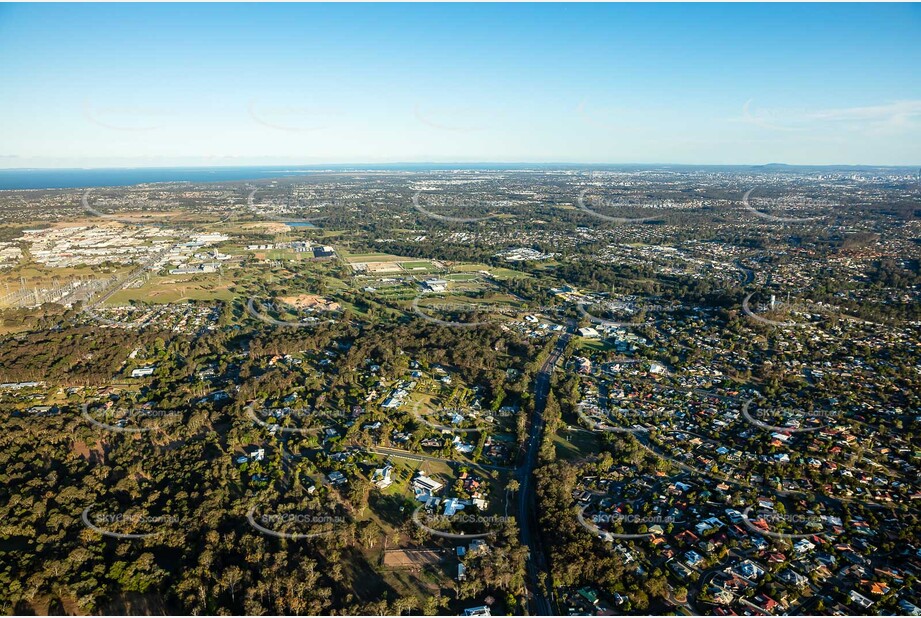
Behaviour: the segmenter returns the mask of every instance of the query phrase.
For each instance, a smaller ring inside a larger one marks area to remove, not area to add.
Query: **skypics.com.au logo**
[[[660,215],[642,217],[622,217],[603,214],[597,209],[619,210],[641,208],[643,204],[593,195],[591,189],[582,189],[577,197],[576,204],[579,210],[596,218],[616,224],[634,224],[660,220],[664,217]]]
[[[334,534],[348,525],[348,519],[344,516],[327,513],[294,512],[274,514],[264,514],[256,515],[257,506],[252,506],[246,516],[250,525],[260,533],[277,538],[292,540],[301,540],[322,537]]]
[[[494,324],[509,319],[522,310],[514,307],[487,302],[477,303],[469,303],[452,301],[436,303],[419,304],[427,297],[424,293],[420,293],[413,300],[411,306],[414,314],[424,320],[443,326],[455,328],[472,328]]]
[[[813,311],[809,307],[802,303],[793,302],[789,300],[778,300],[775,295],[771,296],[769,302],[765,305],[758,307],[758,311],[753,310],[751,302],[756,293],[752,292],[743,299],[742,308],[744,314],[759,323],[777,327],[784,327],[801,328],[809,325],[809,322],[801,322],[790,320],[782,321],[766,317],[764,314],[774,316],[780,314],[807,314],[812,315]]]
[[[592,294],[575,302],[575,307],[581,316],[594,324],[613,328],[636,327],[650,323],[647,318],[669,313],[677,313],[687,310],[684,306],[678,303],[667,304],[660,301],[650,301],[636,296],[618,297],[613,288],[607,295],[601,294]],[[600,317],[602,313],[610,317]]]
[[[581,403],[577,408],[577,413],[581,421],[592,430],[617,433],[647,433],[653,430],[665,420],[673,419],[678,411],[666,408],[649,410],[629,408],[618,408],[614,409]],[[619,423],[631,423],[628,427]]]
[[[120,433],[142,433],[168,427],[181,421],[185,414],[185,410],[163,410],[151,408],[139,407],[128,408],[115,406],[106,407],[90,410],[89,404],[83,404],[81,409],[83,417],[92,424],[105,430]]]
[[[415,525],[433,536],[453,540],[459,540],[482,539],[496,534],[496,528],[515,518],[507,516],[491,515],[459,511],[452,513],[446,512],[442,514],[432,513],[425,509],[426,504],[422,504],[412,513],[412,520]]]
[[[174,123],[178,116],[177,112],[168,109],[128,105],[114,106],[102,106],[86,98],[82,105],[82,114],[87,121],[97,126],[111,131],[137,133],[154,131],[163,127],[167,122]]]
[[[328,218],[327,212],[342,212],[358,203],[355,196],[337,189],[303,189],[295,187],[288,194],[267,198],[257,205],[255,200],[260,188],[252,188],[246,199],[247,209],[258,218],[290,226],[313,227],[315,223]]]
[[[297,425],[301,423],[309,423],[319,419],[327,421],[333,416],[340,420],[345,420],[345,415],[340,412],[329,411],[319,412],[311,408],[303,409],[281,408],[257,408],[252,405],[245,407],[245,413],[252,421],[273,433],[296,433],[311,434],[321,432],[332,425],[302,427]]]
[[[664,208],[666,204],[660,201],[630,197],[631,188],[620,184],[612,185],[606,182],[606,175],[592,170],[589,175],[587,184],[591,185],[580,190],[576,197],[575,204],[579,211],[600,220],[620,225],[635,224],[657,221],[661,221],[665,218],[663,214],[658,214],[650,216],[624,216],[632,211]],[[605,214],[598,210],[604,210],[611,212],[625,213],[623,215],[613,215]],[[621,195],[615,196],[615,192]]]
[[[161,227],[163,224],[157,221],[138,221],[137,218],[131,218],[110,213],[105,213],[99,210],[89,202],[89,197],[94,189],[86,189],[83,194],[82,199],[82,204],[84,211],[93,215],[101,220],[108,222],[115,222],[131,226],[148,226]],[[141,206],[141,203],[122,198],[119,201],[123,207],[126,201],[128,206]]]
[[[824,200],[807,203],[806,198],[775,198],[759,200],[760,209],[755,207],[751,195],[757,188],[752,188],[745,193],[742,200],[743,207],[749,212],[762,219],[778,223],[805,223],[822,219],[822,216],[802,217],[781,216],[770,214],[762,209],[766,206],[775,209],[789,210],[794,209],[811,211],[822,208],[830,208],[834,204]]]
[[[427,194],[417,191],[412,197],[413,208],[418,212],[431,219],[442,222],[459,223],[468,224],[490,220],[500,216],[491,210],[502,204],[496,203],[488,203],[481,200],[471,199],[453,195],[439,195]],[[441,214],[435,209],[439,211],[476,213],[478,216],[458,216]]]
[[[81,519],[86,527],[104,536],[120,539],[142,539],[152,537],[160,534],[165,530],[174,529],[181,520],[174,516],[153,516],[143,513],[136,512],[118,513],[91,513],[94,507],[90,506],[82,511]]]
[[[422,400],[416,400],[410,408],[411,414],[420,422],[432,428],[442,432],[466,433],[483,431],[477,426],[467,427],[451,426],[437,423],[432,421],[424,414],[422,409],[424,404]],[[451,417],[452,421],[456,420],[459,422],[470,422],[473,418],[468,418],[464,410],[453,409],[451,410],[443,409],[437,412],[443,415],[447,415]]]
[[[293,133],[306,133],[323,131],[329,129],[340,122],[345,115],[342,109],[321,105],[300,105],[296,106],[288,105],[274,105],[261,102],[254,98],[247,103],[247,113],[254,122],[272,130]]]
[[[841,411],[833,410],[808,410],[801,408],[785,406],[765,406],[760,403],[766,401],[763,397],[747,399],[743,404],[741,410],[743,418],[749,423],[763,430],[783,434],[818,431],[827,427],[837,420],[841,419]]]
[[[791,541],[805,540],[816,536],[833,537],[838,535],[828,530],[829,525],[840,525],[841,523],[838,519],[809,514],[787,514],[774,511],[760,512],[752,519],[751,512],[754,507],[748,507],[742,514],[742,520],[745,526],[751,531],[764,536]],[[790,533],[777,531],[773,529],[782,530],[788,527],[798,530],[811,529],[811,531]]]
[[[600,528],[599,524],[606,526],[614,526],[622,530],[624,524],[638,529],[645,527],[667,528],[679,522],[672,517],[662,516],[600,512],[592,515],[588,518],[584,515],[589,505],[583,505],[577,512],[577,519],[584,528],[596,536],[608,540],[633,540],[648,539],[654,536],[657,532],[637,532],[633,533],[621,532],[615,532]]]
[[[281,298],[276,298],[266,301],[261,300],[255,297],[249,297],[246,303],[246,311],[253,317],[271,326],[287,328],[310,328],[322,323],[337,323],[336,317],[325,317],[329,315],[337,316],[341,314],[341,308],[337,306],[328,309],[299,306],[296,302],[287,302]]]
[[[609,524],[654,525],[666,526],[678,523],[675,517],[651,515],[615,513],[605,513],[596,513],[591,516],[591,521],[596,524]]]

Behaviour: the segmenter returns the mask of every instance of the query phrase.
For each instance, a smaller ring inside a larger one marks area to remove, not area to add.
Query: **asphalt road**
[[[531,614],[543,616],[555,615],[550,600],[541,590],[539,574],[544,572],[550,582],[549,566],[541,544],[537,519],[535,485],[533,476],[545,423],[543,416],[550,390],[550,379],[553,370],[568,342],[570,336],[568,333],[561,336],[536,377],[534,390],[535,410],[531,423],[525,460],[519,470],[520,477],[519,502],[519,521],[522,543],[530,551],[527,564],[529,596],[531,607]]]

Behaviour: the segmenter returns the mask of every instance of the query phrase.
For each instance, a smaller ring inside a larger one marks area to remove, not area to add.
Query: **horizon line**
[[[588,163],[560,161],[424,161],[394,161],[392,162],[377,162],[267,163],[263,164],[255,163],[239,164],[225,163],[209,165],[195,164],[177,164],[78,166],[58,166],[0,167],[0,172],[61,171],[139,170],[144,169],[214,169],[218,168],[235,169],[258,168],[340,168],[353,166],[371,168],[378,166],[384,167],[415,166],[511,166],[534,167],[559,166],[563,167],[622,166],[650,167],[655,166],[708,167],[778,167],[801,168],[832,168],[921,169],[921,163],[911,164],[835,163],[788,163],[778,162],[756,163],[694,163],[672,162],[592,162]]]

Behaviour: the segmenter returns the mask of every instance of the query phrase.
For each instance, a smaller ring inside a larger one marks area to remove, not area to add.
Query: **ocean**
[[[216,167],[212,168],[190,167],[83,169],[8,169],[0,170],[0,190],[51,189],[126,186],[150,183],[179,182],[206,182],[239,181],[281,177],[297,174],[304,174],[324,168],[312,169],[283,167]]]
[[[398,164],[361,164],[339,165],[295,166],[197,167],[94,168],[48,169],[0,169],[0,190],[56,189],[125,186],[152,183],[179,182],[208,182],[239,181],[286,177],[320,172],[367,171],[398,171],[500,169],[521,168],[520,164],[463,164],[402,163]]]

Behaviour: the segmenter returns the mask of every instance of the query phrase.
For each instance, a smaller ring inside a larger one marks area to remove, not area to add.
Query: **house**
[[[417,499],[422,500],[427,500],[432,495],[442,490],[444,486],[443,484],[420,473],[412,480],[411,484]]]
[[[672,570],[679,578],[685,580],[689,578],[692,574],[689,568],[680,562],[676,560],[669,560],[667,563],[668,568]]]
[[[752,603],[764,611],[768,614],[772,613],[774,609],[778,607],[778,602],[765,594],[758,594],[753,598]]]
[[[879,596],[886,595],[889,591],[889,587],[885,583],[881,582],[873,582],[866,580],[862,580],[861,584],[868,587],[871,594]]]
[[[342,473],[338,471],[333,471],[327,474],[327,478],[328,482],[333,485],[340,485],[346,483],[347,481],[346,477]]]
[[[779,552],[773,552],[768,555],[768,563],[781,564],[786,561],[786,557],[783,553]]]
[[[693,568],[700,564],[704,561],[704,558],[694,550],[689,550],[691,551],[686,552],[684,561],[686,565]]]
[[[445,500],[444,505],[444,510],[443,515],[446,517],[451,517],[455,515],[457,511],[464,509],[465,505],[464,501],[452,497]]]
[[[865,609],[869,608],[875,603],[852,589],[849,594],[849,599],[853,602],[861,607],[861,608]]]
[[[921,609],[905,599],[901,599],[898,603],[899,608],[903,610],[907,615],[914,616],[921,616]]]
[[[142,367],[133,370],[131,374],[131,378],[144,377],[150,376],[153,374],[155,367]]]
[[[591,327],[585,327],[577,329],[580,336],[586,338],[595,339],[600,338],[600,333],[595,329]]]
[[[461,453],[470,453],[474,451],[476,447],[472,444],[468,443],[462,441],[459,436],[455,436],[455,437],[452,443],[455,450]]]
[[[799,587],[803,587],[807,585],[808,579],[804,576],[789,568],[779,571],[777,578],[784,582]]]
[[[635,559],[634,555],[627,548],[620,544],[619,544],[614,548],[616,552],[621,553],[622,559],[624,564],[628,564],[634,561]]]
[[[578,589],[578,594],[584,598],[593,605],[597,605],[599,601],[598,595],[596,591],[589,587],[585,587],[579,590]]]
[[[693,543],[699,541],[699,537],[689,530],[684,530],[676,535],[675,536],[676,540],[689,543]]]
[[[718,529],[726,525],[718,519],[714,517],[710,517],[697,524],[696,524],[695,528],[698,534],[703,534],[709,531],[714,529]]]
[[[380,489],[384,489],[390,486],[393,482],[391,477],[392,467],[389,463],[382,468],[375,469],[371,477],[371,482]]]
[[[717,604],[724,605],[730,605],[736,596],[727,588],[721,585],[715,580],[708,588],[709,593]]]
[[[464,616],[491,616],[491,612],[489,607],[484,605],[484,606],[470,608],[464,609]]]
[[[743,518],[742,513],[737,510],[729,508],[725,510],[726,515],[727,515],[732,523],[735,524],[741,523]]]
[[[764,575],[764,570],[749,560],[745,560],[731,569],[734,574],[749,580],[756,581]]]

